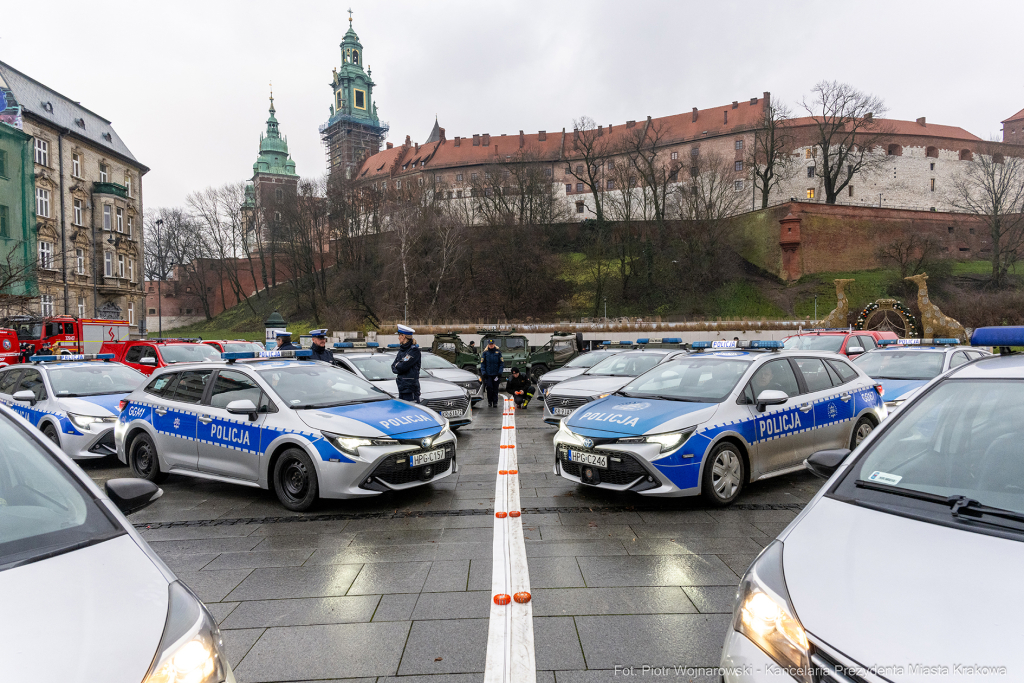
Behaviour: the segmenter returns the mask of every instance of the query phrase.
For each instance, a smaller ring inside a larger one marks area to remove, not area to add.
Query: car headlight
[[[783,543],[776,540],[766,547],[746,572],[739,586],[733,618],[733,628],[753,642],[795,679],[803,683],[814,683],[810,662],[811,650],[806,634],[797,616],[788,593],[783,572]]]
[[[358,456],[358,448],[361,446],[368,446],[373,445],[373,440],[368,438],[343,435],[324,431],[322,434],[329,442],[341,451],[347,454]]]
[[[163,633],[154,662],[142,683],[221,683],[227,679],[228,665],[220,632],[208,610],[179,580],[169,584],[168,610]]]
[[[559,429],[556,435],[555,439],[559,441],[578,445],[582,445],[582,438],[568,429],[565,424],[564,420],[559,421]]]
[[[67,413],[68,418],[77,426],[84,429],[88,429],[93,424],[113,423],[117,421],[117,417],[114,416],[100,417],[80,415],[71,413]]]
[[[695,430],[689,430],[652,435],[645,436],[646,443],[660,443],[660,452],[665,453],[676,449],[683,444]]]
[[[590,398],[590,401],[594,401],[605,398],[606,397],[612,394],[610,393],[612,392],[606,392],[601,394],[595,395]]]

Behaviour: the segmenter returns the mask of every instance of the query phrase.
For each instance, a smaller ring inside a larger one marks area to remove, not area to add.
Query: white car
[[[217,625],[205,606],[180,582],[137,533],[123,515],[144,507],[162,494],[155,484],[137,479],[107,480],[105,496],[75,463],[8,407],[0,407],[0,603],[4,617],[0,621],[0,680],[13,682],[64,683],[71,681],[114,683],[230,683],[234,681]]]
[[[795,680],[804,683],[847,682],[1024,681],[1024,651],[1020,646],[1020,615],[1024,608],[1024,591],[1020,586],[1020,570],[1024,563],[1024,356],[1016,354],[975,359],[933,379],[851,452],[844,449],[814,453],[806,462],[813,471],[830,479],[796,519],[757,558],[743,577],[721,660],[725,682]],[[978,346],[1024,346],[1024,327],[976,329],[971,344]]]
[[[543,398],[550,389],[560,382],[576,377],[595,365],[609,356],[628,349],[628,347],[615,348],[596,350],[583,353],[575,357],[559,368],[550,371],[541,376],[537,384],[539,395]]]

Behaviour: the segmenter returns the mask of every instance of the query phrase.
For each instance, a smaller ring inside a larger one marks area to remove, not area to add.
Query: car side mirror
[[[36,404],[37,400],[34,392],[30,390],[21,390],[13,394],[13,398],[15,401],[26,402],[33,406]]]
[[[764,390],[756,397],[756,405],[758,412],[764,412],[766,406],[773,405],[779,405],[784,404],[788,401],[789,397],[785,392],[778,390]]]
[[[149,480],[134,478],[118,478],[108,480],[105,484],[105,492],[107,496],[123,514],[127,515],[145,508],[163,495],[163,490]]]
[[[142,365],[156,366],[157,362],[155,358],[151,357],[144,357],[137,362]]]
[[[257,407],[250,399],[243,399],[229,402],[226,407],[227,412],[231,414],[247,414],[250,421],[254,421],[258,419]]]
[[[832,476],[845,460],[851,452],[848,448],[817,451],[805,460],[805,464],[812,473],[821,478],[826,479]]]
[[[846,351],[847,355],[856,355],[861,354],[865,352],[864,348],[860,346],[849,346]]]

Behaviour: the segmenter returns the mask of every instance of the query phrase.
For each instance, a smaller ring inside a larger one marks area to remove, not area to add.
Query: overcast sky
[[[1018,1],[844,3],[798,0],[772,2],[655,0],[509,1],[354,0],[354,26],[377,85],[373,93],[382,119],[391,125],[390,141],[425,141],[436,114],[449,137],[571,128],[573,118],[586,114],[602,125],[723,105],[769,92],[798,108],[798,101],[821,79],[842,80],[885,99],[892,117],[960,126],[985,139],[1000,133],[1000,122],[1024,107],[1019,47],[1024,6]],[[289,2],[208,0],[167,2],[42,0],[9,4],[0,27],[0,59],[109,119],[137,158],[152,169],[143,179],[146,208],[180,204],[190,191],[249,178],[267,116],[269,82],[273,81],[277,116],[300,175],[319,176],[327,169],[317,127],[329,117],[331,70],[340,63],[339,43],[347,28],[347,3],[304,0]]]

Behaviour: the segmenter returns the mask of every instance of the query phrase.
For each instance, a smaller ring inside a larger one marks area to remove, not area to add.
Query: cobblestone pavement
[[[435,484],[366,501],[326,501],[307,514],[287,512],[270,492],[171,476],[159,501],[131,517],[137,525],[151,525],[141,533],[171,568],[204,600],[220,623],[239,683],[328,680],[432,682],[482,681],[490,600],[493,499],[501,410],[481,408],[474,425],[459,432],[459,473]],[[696,500],[654,500],[635,495],[616,495],[571,484],[553,474],[552,428],[542,424],[540,403],[516,415],[523,518],[532,591],[538,681],[584,683],[623,679],[616,666],[716,666],[739,577],[754,557],[817,491],[820,481],[803,472],[750,486],[733,509],[709,510]],[[125,468],[105,462],[85,466],[96,482],[129,474]],[[682,676],[671,680],[718,681],[717,676]]]

